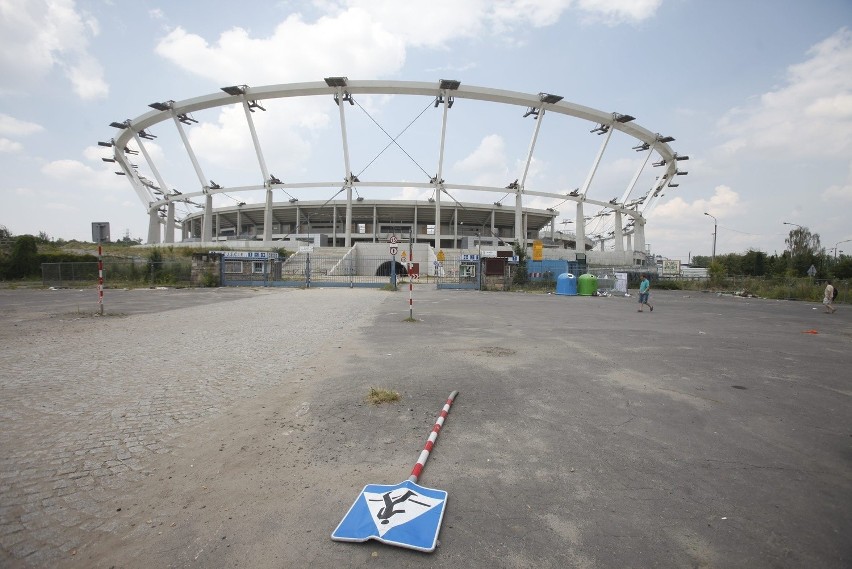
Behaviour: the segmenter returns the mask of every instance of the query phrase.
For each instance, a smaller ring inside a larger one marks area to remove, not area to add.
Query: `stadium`
[[[565,101],[562,96],[544,92],[534,94],[464,85],[455,79],[428,82],[350,80],[345,77],[328,77],[324,81],[256,87],[241,85],[223,87],[220,92],[180,101],[151,102],[151,110],[133,119],[110,123],[117,130],[113,138],[98,145],[112,149],[112,155],[103,159],[116,164],[140,200],[149,218],[147,243],[252,250],[315,248],[348,248],[385,243],[393,235],[434,251],[491,250],[541,242],[547,258],[571,260],[585,254],[590,265],[631,266],[644,265],[650,252],[644,238],[647,216],[666,191],[677,186],[681,157],[669,145],[675,139],[643,128],[632,115],[598,110]],[[338,124],[333,148],[323,148],[333,163],[302,180],[273,174],[301,171],[291,163],[285,170],[274,156],[280,145],[260,142],[275,133],[262,116],[278,111],[305,114],[330,103],[324,112]],[[514,173],[499,184],[492,179],[466,179],[458,173],[465,161],[447,158],[448,150],[469,126],[452,128],[459,112],[476,112],[477,105],[501,109],[495,118],[480,119],[496,130],[503,123],[510,132],[503,138],[516,146],[520,137],[529,143],[508,171]],[[209,138],[191,131],[195,128],[209,129],[227,115],[232,122],[238,116],[246,137],[233,143],[235,152],[244,149],[251,167],[238,172],[223,167],[229,149],[209,144]],[[371,113],[378,114],[374,101],[413,100],[412,109],[424,108],[401,133],[392,136]],[[536,181],[533,173],[548,151],[556,151],[548,164],[567,164],[562,188]],[[418,167],[413,172],[368,170],[389,148],[402,152]],[[628,151],[634,170],[618,182],[603,171],[622,155],[610,157],[616,138],[621,152]],[[379,143],[355,129],[366,116],[386,136]],[[592,157],[580,173],[568,160],[584,153]],[[417,140],[402,147],[403,133],[417,130]],[[434,109],[430,125],[417,126],[429,108]],[[362,149],[379,147],[386,145],[373,159]],[[196,117],[213,112],[222,113],[208,121]],[[156,138],[168,136],[175,140],[171,147]],[[422,149],[431,154],[427,160],[415,158]],[[226,184],[212,181],[222,175],[231,176]],[[399,199],[403,189],[418,199]],[[518,124],[526,124],[523,138],[518,136]],[[180,172],[173,167],[179,161],[187,166]],[[285,111],[285,102],[302,105]],[[584,148],[566,155],[565,148]],[[575,133],[577,141],[566,138],[569,132]]]

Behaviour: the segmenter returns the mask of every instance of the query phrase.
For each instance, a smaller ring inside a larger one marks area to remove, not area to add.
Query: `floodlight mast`
[[[449,91],[454,91],[458,89],[461,83],[456,80],[448,80],[442,79],[439,83],[440,95],[443,99],[442,120],[438,162],[436,175],[432,181],[434,189],[435,199],[435,249],[441,251],[441,194],[443,190],[443,168],[445,145],[448,110],[450,107],[450,100]]]
[[[340,104],[344,98],[345,89],[349,83],[347,77],[328,77],[324,80],[329,87],[335,88],[335,100],[338,106],[343,150],[344,166],[344,186],[346,190],[346,216],[345,247],[351,247],[352,236],[351,232],[352,228],[352,179],[346,126],[344,105]]]

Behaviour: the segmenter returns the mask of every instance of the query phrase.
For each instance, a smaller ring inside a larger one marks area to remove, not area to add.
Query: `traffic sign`
[[[429,552],[435,549],[447,498],[447,492],[421,486],[417,483],[458,392],[453,391],[445,403],[421,453],[408,479],[396,485],[366,485],[335,530],[331,534],[332,539],[338,541],[362,542],[372,539],[388,544]]]
[[[399,242],[399,238],[395,235],[391,235],[388,240],[389,243],[394,244],[398,244]]]
[[[428,552],[434,551],[447,499],[447,492],[424,487],[408,480],[394,486],[367,484],[363,490],[332,534],[332,539],[340,541],[362,542],[372,539],[388,544]]]
[[[396,255],[398,251],[398,248],[395,246],[391,246],[390,249],[390,254],[392,255]]]

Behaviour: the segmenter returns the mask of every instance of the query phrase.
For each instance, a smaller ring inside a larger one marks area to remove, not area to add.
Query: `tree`
[[[723,284],[726,273],[726,269],[724,265],[717,259],[716,261],[712,261],[708,268],[708,272],[710,279],[711,284],[715,286],[720,286]]]
[[[23,235],[16,238],[13,246],[7,273],[9,278],[23,278],[38,275],[40,267],[38,257],[37,239],[31,235]]]
[[[790,254],[790,270],[794,275],[803,276],[807,271],[811,265],[821,265],[820,259],[823,255],[819,234],[811,233],[809,229],[805,227],[798,227],[790,231],[789,236],[785,239],[785,243]]]
[[[711,257],[699,255],[694,255],[691,260],[691,266],[698,268],[708,268],[711,261]]]
[[[526,248],[516,241],[513,245],[513,250],[519,261],[513,279],[513,284],[522,285],[528,281],[529,276],[527,272],[527,253]]]
[[[836,279],[847,279],[852,278],[852,256],[842,255],[837,261],[834,266],[832,271]]]
[[[749,249],[742,258],[741,267],[743,274],[753,276],[762,276],[766,274],[766,270],[767,258],[766,254],[760,251]]]

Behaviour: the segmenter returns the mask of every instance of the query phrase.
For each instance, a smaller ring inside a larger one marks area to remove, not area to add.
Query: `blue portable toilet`
[[[577,289],[577,279],[572,273],[563,273],[558,276],[556,286],[556,295],[566,295],[575,296],[578,294]]]

